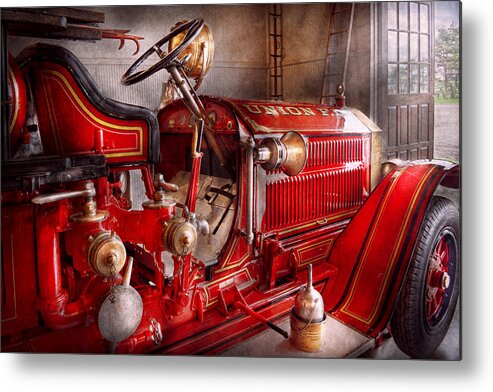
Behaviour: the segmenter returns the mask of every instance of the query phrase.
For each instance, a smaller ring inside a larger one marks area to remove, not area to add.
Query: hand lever
[[[41,195],[37,196],[32,199],[32,203],[39,205],[42,205],[66,199],[78,197],[84,197],[85,199],[82,212],[71,215],[71,219],[76,222],[81,223],[98,222],[108,218],[108,211],[97,210],[96,203],[94,199],[96,193],[94,185],[90,180],[84,184],[84,189],[79,191],[70,191]]]
[[[96,194],[93,182],[85,182],[83,190],[75,191],[69,191],[49,194],[41,195],[37,196],[32,199],[32,203],[36,204],[41,205],[58,201],[71,198],[80,197],[91,198],[95,196]]]

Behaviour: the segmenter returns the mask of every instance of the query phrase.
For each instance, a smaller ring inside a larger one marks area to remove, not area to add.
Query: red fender
[[[450,180],[458,177],[459,169],[458,165],[438,161],[413,162],[393,170],[379,184],[337,240],[328,260],[338,271],[331,289],[322,293],[326,310],[343,322],[371,336],[375,336],[384,329],[390,318],[415,245],[420,228],[430,201],[438,185],[454,186],[459,182]]]

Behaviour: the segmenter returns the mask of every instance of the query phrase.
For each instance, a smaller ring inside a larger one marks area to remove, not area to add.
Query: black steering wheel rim
[[[204,25],[204,20],[201,18],[197,18],[182,24],[168,34],[163,38],[153,45],[134,62],[127,70],[121,78],[121,83],[124,85],[131,85],[141,81],[149,77],[153,74],[162,69],[167,68],[173,64],[173,62],[191,43],[195,39],[202,29]],[[169,53],[167,54],[148,68],[138,71],[137,68],[152,54],[156,52],[159,56],[161,52],[161,47],[183,31],[187,31],[187,32],[182,42]]]

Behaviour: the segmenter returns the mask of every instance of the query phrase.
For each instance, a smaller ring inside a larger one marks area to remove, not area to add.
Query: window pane
[[[421,53],[420,57],[420,61],[423,62],[429,62],[429,36],[421,34],[420,39],[420,53]]]
[[[420,68],[421,69],[420,76],[420,92],[423,93],[427,93],[429,90],[428,79],[429,81],[429,70],[428,65],[421,65]]]
[[[410,67],[410,92],[413,93],[419,93],[419,65],[417,64],[411,64]]]
[[[408,52],[409,54],[408,47],[408,40],[409,34],[407,33],[399,33],[399,61],[401,62],[405,62],[409,61]]]
[[[397,29],[397,3],[393,2],[389,2],[391,3],[388,3],[388,28],[391,29]]]
[[[398,92],[397,86],[398,78],[397,72],[398,68],[399,67],[395,64],[389,64],[388,67],[388,93],[391,94],[397,94]]]
[[[429,9],[428,5],[424,4],[420,4],[420,31],[426,33],[430,32],[428,30],[429,16],[428,18]]]
[[[399,2],[399,29],[402,30],[408,30],[408,3],[406,2]]]
[[[404,94],[409,92],[409,81],[408,70],[408,66],[406,63],[405,65],[401,64],[399,66],[399,93],[404,93]]]
[[[419,13],[418,4],[416,3],[410,3],[410,30],[413,31],[418,31],[419,29]]]
[[[398,60],[398,47],[397,36],[397,32],[389,32],[388,35],[388,61],[391,62],[397,62]]]
[[[410,34],[410,62],[419,62],[419,34]]]

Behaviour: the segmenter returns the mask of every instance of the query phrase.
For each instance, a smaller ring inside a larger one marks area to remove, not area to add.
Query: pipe
[[[61,288],[61,267],[59,262],[60,258],[60,253],[59,236],[56,230],[58,223],[57,215],[58,209],[50,208],[41,211],[36,220],[36,240],[37,244],[38,274],[38,279],[40,298],[48,301],[57,302],[68,294]]]
[[[202,119],[199,119],[195,126],[193,135],[192,148],[192,165],[190,173],[188,190],[187,192],[185,204],[190,212],[195,212],[200,178],[201,162],[203,155],[200,151],[199,139],[202,133],[204,124]]]
[[[253,180],[254,150],[255,144],[252,138],[249,138],[246,144],[246,193],[246,230],[245,234],[246,240],[248,245],[252,244],[254,238],[253,229]]]
[[[169,73],[170,73],[174,80],[176,85],[182,94],[187,103],[190,105],[190,108],[195,116],[198,118],[204,118],[205,114],[199,107],[186,85],[186,81],[182,77],[179,72],[176,66],[172,66],[167,69]]]
[[[56,208],[51,207],[42,209],[36,220],[37,262],[39,295],[36,304],[46,325],[51,329],[57,330],[78,325],[84,320],[87,312],[87,308],[83,299],[81,298],[74,302],[67,304],[68,300],[68,293],[62,286],[59,235],[57,228],[59,225],[58,218],[60,206],[58,204]]]
[[[146,192],[146,196],[151,200],[153,199],[153,195],[155,190],[153,184],[153,177],[151,172],[149,166],[145,165],[141,167],[141,177],[144,183],[145,188]]]
[[[133,265],[133,257],[131,256],[129,256],[127,264],[127,266],[123,280],[123,281],[122,285],[126,286],[130,286],[130,283]]]
[[[310,291],[313,290],[312,277],[312,264],[309,264],[308,267],[308,276],[307,287],[306,291]]]

